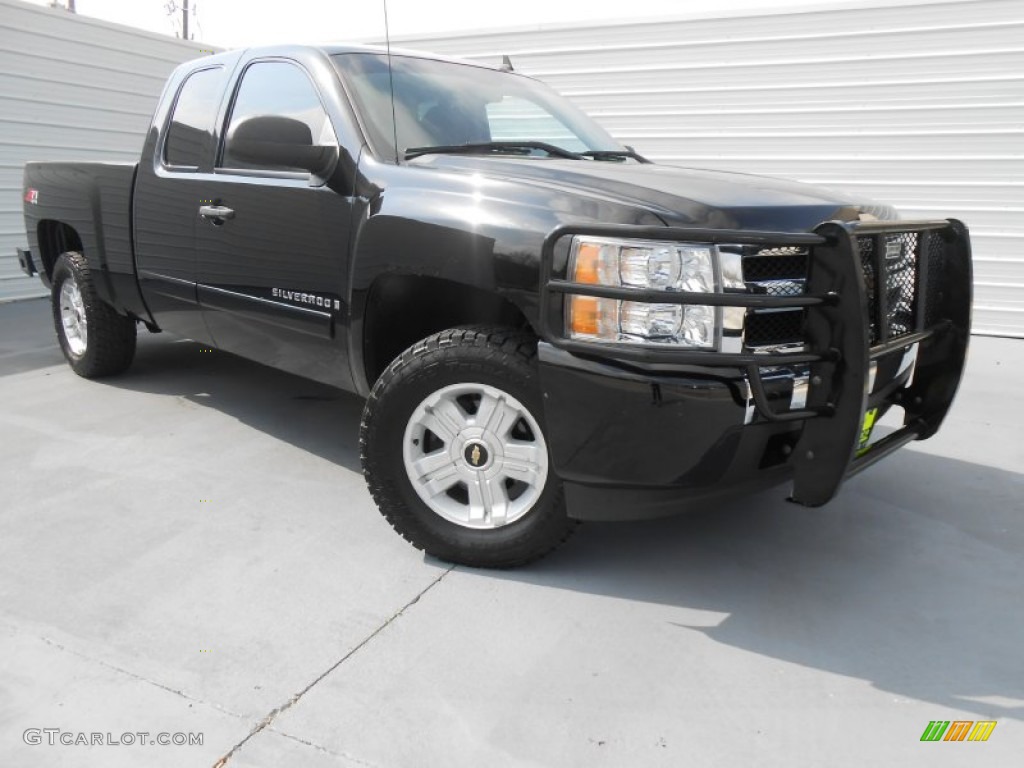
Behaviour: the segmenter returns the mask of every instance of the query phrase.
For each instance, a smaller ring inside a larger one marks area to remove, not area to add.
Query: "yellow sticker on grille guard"
[[[879,409],[875,408],[867,411],[865,413],[859,440],[857,455],[860,456],[867,450],[870,439],[877,417]]]

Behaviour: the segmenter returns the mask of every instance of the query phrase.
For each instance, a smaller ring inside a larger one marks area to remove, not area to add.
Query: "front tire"
[[[86,378],[94,378],[122,373],[132,362],[136,346],[136,323],[132,318],[119,314],[97,296],[86,258],[78,252],[66,252],[60,256],[53,270],[52,285],[52,309],[55,328],[61,348],[68,363],[77,374]]]
[[[537,345],[532,337],[512,329],[467,327],[448,330],[417,343],[401,354],[378,380],[365,406],[360,437],[363,470],[372,496],[390,525],[415,546],[445,561],[479,567],[513,567],[541,557],[562,543],[577,525],[566,514],[560,482],[550,465],[535,358]]]

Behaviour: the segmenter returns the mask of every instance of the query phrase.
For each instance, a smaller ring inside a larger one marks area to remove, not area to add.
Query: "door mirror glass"
[[[231,155],[251,167],[308,172],[316,176],[326,176],[338,153],[337,146],[315,146],[310,128],[305,122],[281,116],[259,116],[249,118],[233,126],[228,138]]]

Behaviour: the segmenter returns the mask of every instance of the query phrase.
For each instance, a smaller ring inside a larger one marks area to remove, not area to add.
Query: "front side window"
[[[208,148],[212,139],[212,132],[223,86],[224,72],[221,67],[198,70],[187,77],[181,88],[172,113],[164,145],[163,160],[166,165],[194,169],[199,167],[203,154]]]
[[[275,171],[297,171],[296,167],[279,163],[251,161],[240,156],[250,157],[245,153],[233,150],[233,140],[238,134],[237,128],[250,119],[270,117],[284,118],[299,124],[299,130],[308,129],[308,139],[304,134],[300,139],[311,146],[328,146],[337,144],[337,140],[314,85],[300,68],[286,61],[256,62],[245,71],[232,108],[223,155],[219,167],[230,169],[249,169]]]

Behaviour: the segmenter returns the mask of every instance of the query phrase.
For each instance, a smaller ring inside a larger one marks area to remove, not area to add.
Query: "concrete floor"
[[[829,507],[811,511],[787,504],[780,489],[692,516],[635,524],[585,525],[565,548],[537,565],[504,574],[449,567],[416,552],[391,531],[372,505],[359,472],[356,439],[361,402],[354,397],[166,336],[144,337],[131,372],[99,383],[79,379],[62,363],[45,301],[0,305],[0,766],[212,766],[229,753],[228,767],[337,766],[819,766],[910,765],[1019,766],[1024,748],[1024,440],[1024,346],[1018,341],[976,337],[962,395],[942,432],[852,480]],[[70,733],[202,732],[203,746],[24,744],[26,728],[57,728]],[[987,743],[920,743],[930,720],[997,720]]]

